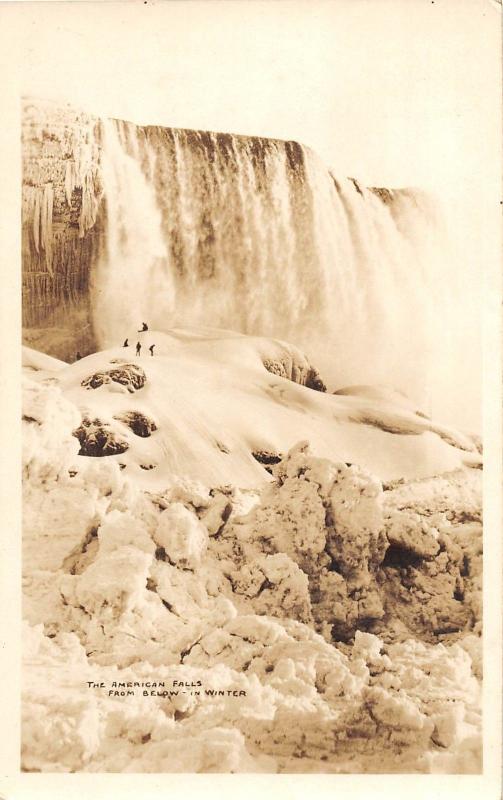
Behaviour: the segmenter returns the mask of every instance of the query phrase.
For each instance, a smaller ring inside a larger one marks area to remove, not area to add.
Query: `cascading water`
[[[104,153],[102,160],[102,178],[106,194],[107,233],[104,253],[97,271],[93,278],[93,311],[95,331],[102,346],[112,346],[123,331],[133,329],[140,319],[152,318],[152,313],[161,297],[164,310],[169,310],[173,292],[167,247],[161,231],[161,215],[152,186],[150,173],[141,162],[138,147],[130,154],[125,150],[126,127],[105,121],[102,124],[102,138]]]
[[[95,328],[100,346],[112,346],[133,333],[144,319],[155,329],[200,324],[285,339],[302,346],[333,386],[360,383],[387,383],[402,389],[429,407],[435,395],[435,377],[460,367],[445,331],[453,331],[457,287],[454,270],[446,271],[445,247],[432,202],[422,193],[404,190],[365,189],[352,179],[337,180],[311,150],[296,143],[230,135],[134,125],[116,121],[103,121],[101,167],[106,203],[107,247],[93,275]]]

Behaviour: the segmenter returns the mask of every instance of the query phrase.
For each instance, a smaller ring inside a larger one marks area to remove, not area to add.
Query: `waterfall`
[[[102,347],[112,346],[125,330],[129,332],[138,326],[140,320],[157,318],[164,313],[168,319],[174,296],[168,252],[161,228],[161,212],[158,206],[150,172],[141,161],[139,148],[134,147],[132,153],[128,153],[127,140],[130,125],[103,121],[102,126],[102,177],[106,201],[106,235],[105,246],[92,281],[94,330]],[[138,145],[135,138],[131,144]]]
[[[430,406],[436,377],[458,368],[450,336],[458,291],[456,272],[446,262],[446,249],[434,202],[419,191],[363,188],[356,180],[336,178],[312,150],[297,143],[217,133],[138,126],[120,121],[102,121],[101,175],[106,201],[106,246],[92,276],[94,323],[100,346],[111,346],[132,333],[144,319],[153,330],[199,324],[285,339],[302,346],[334,387],[358,383],[390,383]]]

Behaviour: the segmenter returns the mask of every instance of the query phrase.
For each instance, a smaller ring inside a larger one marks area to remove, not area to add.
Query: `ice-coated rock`
[[[163,548],[168,558],[172,563],[184,568],[193,569],[198,567],[204,555],[208,542],[208,534],[206,529],[198,519],[197,516],[180,503],[174,503],[161,513],[157,527],[154,533],[154,539],[158,546]]]
[[[95,457],[101,457],[114,455],[124,453],[129,447],[128,442],[111,429],[109,424],[97,418],[91,419],[87,416],[84,416],[79,426],[73,431],[73,435],[78,439],[80,446],[79,455]]]
[[[125,386],[130,393],[134,393],[145,385],[147,379],[144,370],[138,364],[122,363],[120,366],[101,371],[96,372],[84,379],[81,384],[85,389],[95,389],[107,384],[116,383]]]
[[[22,441],[23,470],[25,478],[30,480],[31,487],[37,481],[55,480],[67,467],[69,462],[78,451],[78,444],[72,435],[72,430],[80,422],[80,416],[76,407],[62,395],[60,388],[53,384],[43,385],[25,378],[23,382],[22,415],[23,422]]]
[[[116,419],[122,422],[133,431],[134,434],[140,437],[145,438],[149,437],[154,432],[157,430],[157,426],[155,422],[144,414],[138,411],[128,411],[114,417]]]

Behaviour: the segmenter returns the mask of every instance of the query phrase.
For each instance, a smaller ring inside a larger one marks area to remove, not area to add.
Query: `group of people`
[[[137,340],[136,347],[136,356],[140,356],[142,347],[141,343]],[[143,322],[142,327],[138,332],[142,333],[143,332],[148,331],[148,327],[147,323]],[[148,348],[152,357],[154,354],[154,350],[155,344],[151,344]],[[128,347],[129,345],[128,338],[126,338],[123,344],[123,347]]]
[[[136,357],[141,355],[142,344],[138,341],[136,344]],[[143,322],[142,327],[138,332],[141,333],[148,331],[148,327],[147,323]],[[152,357],[154,354],[154,350],[155,344],[151,344],[148,348]],[[128,337],[126,338],[123,344],[123,347],[129,347]],[[79,361],[82,357],[80,352],[77,352],[75,360]]]

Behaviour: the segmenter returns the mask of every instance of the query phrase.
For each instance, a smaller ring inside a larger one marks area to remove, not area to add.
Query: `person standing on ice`
[[[141,343],[139,342],[137,342],[136,347],[136,356],[140,356],[141,352]]]
[[[137,332],[140,332],[148,331],[148,326],[144,321],[142,324],[142,329]]]
[[[153,351],[155,346],[155,344],[152,344],[149,348],[149,350],[152,357],[154,355]]]
[[[123,344],[123,347],[127,347],[129,346],[128,342],[128,338],[126,338]]]

